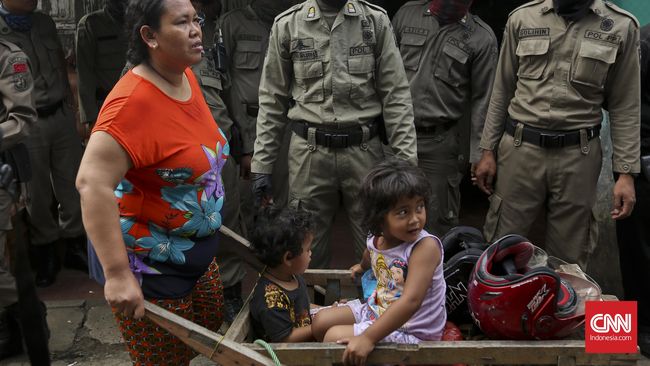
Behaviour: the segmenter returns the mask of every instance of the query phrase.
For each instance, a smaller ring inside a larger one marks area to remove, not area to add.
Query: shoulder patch
[[[621,8],[614,4],[610,1],[604,1],[605,5],[613,11],[617,13],[625,16],[629,18],[635,23],[637,28],[639,28],[640,24],[638,20],[634,15],[627,11]]]
[[[510,11],[509,17],[513,15],[516,12],[522,9],[536,5],[543,3],[546,0],[533,0],[533,1],[526,3],[516,8],[511,12]]]
[[[380,12],[386,15],[388,15],[387,14],[386,10],[379,6],[375,4],[369,2],[365,0],[358,0],[358,2],[362,4],[367,6],[372,9]]]

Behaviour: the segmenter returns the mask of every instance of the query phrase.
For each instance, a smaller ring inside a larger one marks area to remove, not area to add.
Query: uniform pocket
[[[402,35],[400,43],[400,52],[402,56],[403,62],[405,69],[410,70],[417,71],[419,67],[420,62],[424,47],[423,47],[426,40],[426,36],[417,34],[407,33]]]
[[[258,41],[253,41],[240,40],[237,43],[233,57],[233,66],[238,69],[251,70],[255,70],[259,68],[261,63],[262,57],[261,53],[262,49],[262,44]]]
[[[450,85],[458,87],[467,83],[468,81],[468,73],[466,66],[469,56],[467,53],[448,43],[444,45],[442,54],[438,61],[435,73],[435,76]]]
[[[323,65],[322,61],[318,60],[316,61],[294,61],[293,65],[295,81],[295,86],[292,95],[295,100],[300,101],[324,101],[323,80]]]
[[[52,39],[48,37],[49,38],[43,38],[42,41],[44,45],[47,50],[50,63],[54,69],[58,69],[63,68],[63,51],[60,45],[56,39]]]
[[[599,88],[603,87],[606,80],[608,71],[611,64],[615,63],[618,48],[616,45],[604,44],[597,42],[591,42],[583,41],[580,47],[573,72],[571,81],[577,83]]]
[[[373,55],[365,55],[358,57],[352,57],[348,59],[348,70],[351,80],[350,97],[354,99],[363,98],[376,94],[374,82],[375,60]]]
[[[485,238],[488,242],[492,242],[496,233],[501,213],[502,198],[495,194],[491,194],[493,195],[489,196],[490,206],[488,212],[486,216],[484,227],[483,229]]]
[[[533,38],[531,39],[524,39],[520,40],[516,50],[516,54],[519,58],[519,66],[517,76],[521,78],[534,79],[539,79],[543,74],[548,62],[548,52],[550,44],[550,38]]]

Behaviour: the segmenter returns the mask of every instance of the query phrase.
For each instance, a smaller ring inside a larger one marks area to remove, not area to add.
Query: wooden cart
[[[562,366],[585,365],[636,365],[639,361],[639,354],[585,354],[584,340],[536,341],[502,341],[480,340],[482,341],[432,342],[424,342],[418,345],[388,344],[379,344],[369,357],[368,364],[410,365],[455,364],[478,365],[557,365]],[[229,357],[221,360],[214,356],[222,355],[217,347],[217,353],[212,352],[218,342],[222,342],[220,346],[242,347],[259,352],[260,356],[269,356],[262,347],[252,343],[248,303],[223,338],[215,334],[212,339],[196,332],[183,332],[186,343],[203,343],[203,348],[196,350],[223,365],[268,365],[268,359],[259,362],[250,357],[238,357],[230,349]],[[304,365],[327,366],[337,364],[341,359],[345,346],[331,343],[272,343],[272,348],[283,365]],[[350,280],[348,271],[338,270],[309,270],[304,276],[307,283],[318,294],[324,292],[326,305],[348,294],[356,297],[356,285]]]

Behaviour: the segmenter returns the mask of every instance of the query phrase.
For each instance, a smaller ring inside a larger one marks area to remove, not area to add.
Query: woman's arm
[[[343,359],[351,364],[365,364],[366,357],[372,350],[375,344],[406,323],[420,307],[432,280],[435,271],[441,261],[441,252],[438,245],[433,238],[428,237],[423,239],[414,247],[408,262],[408,274],[401,297],[389,306],[387,310],[362,334],[349,340]],[[436,265],[431,265],[432,261]]]
[[[119,219],[119,213],[114,193],[116,187],[132,165],[131,160],[126,151],[107,133],[99,131],[92,134],[82,160],[76,181],[76,185],[81,197],[82,218],[88,236],[102,264],[106,281],[104,288],[105,297],[109,305],[125,316],[139,318],[144,316],[144,301],[140,285],[130,270],[126,249],[122,236]]]

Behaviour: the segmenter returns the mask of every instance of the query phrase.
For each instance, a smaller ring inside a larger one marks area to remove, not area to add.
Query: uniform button
[[[368,148],[368,144],[366,143],[362,143],[360,146],[362,150],[366,151]]]
[[[583,153],[588,153],[589,150],[588,147],[583,147],[582,150]]]
[[[630,166],[627,164],[623,164],[623,169],[626,173],[627,172],[630,170]]]
[[[315,146],[310,144],[309,146],[308,144],[308,151],[313,152],[317,149],[316,148]]]

